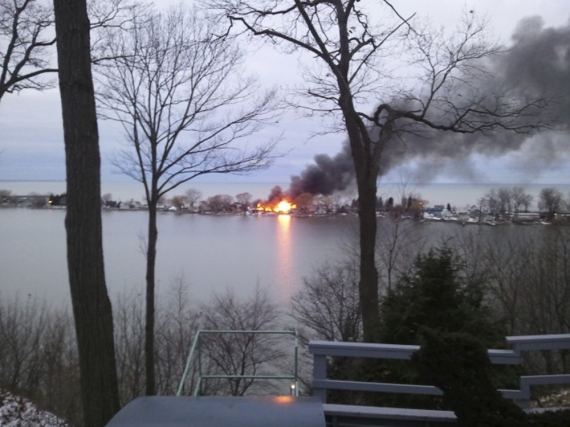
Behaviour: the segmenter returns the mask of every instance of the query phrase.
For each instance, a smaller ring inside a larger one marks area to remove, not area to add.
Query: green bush
[[[422,326],[446,332],[457,332],[468,333],[478,337],[486,345],[491,347],[503,343],[505,330],[494,311],[485,300],[486,288],[483,278],[470,275],[465,271],[464,262],[447,245],[418,256],[410,273],[401,277],[394,288],[382,299],[380,310],[381,321],[380,342],[399,344],[418,344],[418,331]]]
[[[458,425],[464,427],[522,427],[531,425],[527,419],[525,412],[513,401],[503,398],[493,382],[493,366],[488,356],[486,346],[477,338],[467,333],[444,333],[426,328],[421,328],[421,349],[413,355],[412,362],[417,368],[421,378],[427,383],[435,385],[443,391],[443,402],[458,416]]]
[[[533,427],[566,427],[570,426],[570,412],[569,408],[564,410],[547,411],[540,413],[532,413],[528,415],[529,424]]]
[[[499,347],[504,344],[505,329],[492,309],[486,302],[486,287],[482,278],[467,274],[463,261],[447,245],[418,256],[410,273],[400,277],[395,287],[382,299],[380,308],[381,324],[379,336],[381,343],[419,345],[419,330],[424,327],[447,333],[462,333],[474,335],[487,347]],[[370,360],[361,362],[357,371],[360,378],[364,381],[411,384],[422,384],[417,372],[408,361]],[[363,400],[368,404],[373,405],[435,409],[447,409],[439,397],[396,394],[372,394],[363,396]],[[507,381],[514,375],[507,369],[502,369],[500,373]]]

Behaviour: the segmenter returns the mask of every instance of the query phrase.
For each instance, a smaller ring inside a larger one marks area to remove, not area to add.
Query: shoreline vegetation
[[[492,226],[513,224],[520,225],[533,225],[570,224],[570,193],[566,199],[561,192],[551,187],[543,188],[538,196],[537,208],[531,209],[534,197],[527,193],[520,187],[494,189],[484,195],[473,204],[460,209],[450,204],[428,206],[428,202],[415,194],[401,197],[400,203],[396,203],[393,197],[386,198],[378,197],[377,204],[377,217],[398,220],[415,220],[421,222],[436,221],[466,225],[487,225]],[[268,216],[285,214],[294,217],[320,218],[327,217],[354,217],[358,215],[358,199],[345,200],[332,196],[313,195],[305,193],[291,199],[281,191],[280,187],[275,187],[267,202],[260,199],[251,201],[250,193],[243,193],[233,196],[222,194],[200,200],[201,194],[195,190],[190,190],[184,195],[161,201],[158,211],[177,214],[226,215],[264,215]],[[66,193],[57,195],[32,193],[27,195],[14,195],[8,190],[0,190],[0,208],[65,209],[66,203]],[[114,201],[111,194],[104,194],[101,199],[102,209],[106,211],[147,211],[147,206],[133,199],[126,202]]]

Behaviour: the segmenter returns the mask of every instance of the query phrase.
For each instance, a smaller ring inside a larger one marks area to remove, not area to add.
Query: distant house
[[[463,222],[468,222],[470,219],[471,218],[468,212],[464,211],[460,211],[462,212],[458,212],[457,217],[458,221]]]
[[[120,208],[121,204],[121,202],[119,202],[111,200],[103,200],[104,206],[106,208],[112,208],[116,209]]]
[[[59,195],[54,195],[52,194],[49,196],[48,203],[51,206],[66,206],[66,193],[63,193]]]
[[[10,200],[14,205],[19,206],[34,208],[40,208],[44,207],[48,202],[48,196],[31,194],[32,195],[18,196],[11,196]]]
[[[537,212],[519,212],[514,216],[513,221],[520,223],[531,223],[538,222],[540,219],[540,214]]]
[[[128,203],[128,207],[131,209],[141,209],[143,206],[141,202],[140,201],[136,201],[132,200]]]
[[[441,212],[441,218],[445,220],[450,220],[455,218],[454,214],[451,211],[446,208],[444,208]]]
[[[424,212],[430,216],[441,218],[444,207],[443,205],[436,205],[432,207],[430,207],[425,209]]]

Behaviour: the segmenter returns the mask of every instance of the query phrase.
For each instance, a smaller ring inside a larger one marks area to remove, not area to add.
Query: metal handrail
[[[327,377],[327,357],[339,356],[344,357],[356,357],[386,359],[410,360],[413,353],[419,350],[420,346],[405,345],[342,342],[310,341],[309,346],[309,351],[314,357],[313,392],[326,404],[326,389],[353,390],[412,394],[441,395],[441,390],[434,386],[379,383],[339,380],[332,380]],[[570,334],[517,336],[506,337],[507,343],[512,346],[513,350],[500,350],[492,349],[488,350],[489,357],[492,363],[516,365],[521,363],[520,352],[526,351],[570,349]],[[537,375],[520,377],[520,390],[500,390],[504,397],[518,400],[524,408],[530,406],[530,385],[570,384],[570,375]]]
[[[202,374],[201,357],[198,358],[199,366],[199,377],[193,395],[197,396],[201,386],[202,379],[290,379],[294,381],[294,387],[293,391],[295,396],[298,396],[298,334],[296,329],[292,331],[274,330],[198,330],[194,338],[185,366],[176,395],[181,396],[189,371],[193,361],[196,350],[200,351],[200,339],[201,335],[210,334],[254,334],[291,335],[295,337],[294,346],[294,371],[293,375],[214,375]]]

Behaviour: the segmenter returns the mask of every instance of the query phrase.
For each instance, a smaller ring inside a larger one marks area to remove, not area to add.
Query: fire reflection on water
[[[295,278],[294,269],[292,233],[290,229],[291,221],[291,216],[283,214],[278,215],[277,238],[277,271],[279,279],[277,292],[281,301],[289,301],[290,297],[297,287],[294,282]]]

